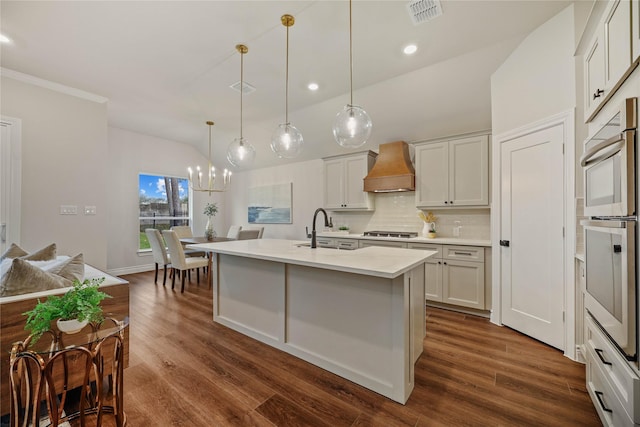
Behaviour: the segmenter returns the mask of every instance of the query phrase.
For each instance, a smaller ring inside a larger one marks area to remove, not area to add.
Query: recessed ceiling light
[[[0,43],[10,43],[11,41],[11,39],[3,34],[0,34]]]
[[[308,85],[308,89],[312,91],[314,91],[318,90],[319,86],[317,83],[311,83]]]
[[[411,45],[407,45],[403,50],[403,51],[406,55],[410,55],[414,54],[417,50],[417,46],[413,44],[409,44]]]

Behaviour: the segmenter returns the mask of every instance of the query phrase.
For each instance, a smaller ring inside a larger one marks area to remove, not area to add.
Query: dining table
[[[189,237],[184,237],[179,239],[183,246],[193,244],[211,243],[232,241],[237,239],[222,237],[214,237],[210,239],[204,236],[193,236]],[[208,257],[207,280],[210,289],[212,285],[212,275],[213,259],[214,253],[210,251],[206,253]]]

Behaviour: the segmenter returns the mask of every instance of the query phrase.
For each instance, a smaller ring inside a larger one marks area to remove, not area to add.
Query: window
[[[146,228],[155,228],[161,230],[167,230],[176,225],[190,225],[190,206],[188,186],[188,180],[184,178],[145,174],[139,174],[139,250],[151,249],[145,232]]]

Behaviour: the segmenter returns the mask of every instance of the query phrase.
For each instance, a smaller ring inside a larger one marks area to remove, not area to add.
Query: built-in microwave
[[[585,143],[585,151],[581,159],[581,164],[583,168],[585,193],[584,200],[584,212],[587,217],[624,217],[636,215],[636,156],[637,98],[627,98],[615,116]]]

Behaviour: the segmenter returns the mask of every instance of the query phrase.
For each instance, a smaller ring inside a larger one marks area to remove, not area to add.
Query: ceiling
[[[235,49],[237,43],[247,44],[249,51],[244,57],[244,81],[257,89],[243,97],[243,134],[257,149],[255,168],[285,163],[269,150],[270,135],[285,118],[285,53],[286,29],[280,22],[281,14],[293,14],[296,21],[289,34],[289,119],[304,135],[305,149],[297,161],[349,152],[334,143],[331,128],[335,115],[349,100],[349,5],[347,1],[2,1],[0,31],[13,41],[0,47],[0,66],[107,97],[109,125],[196,146],[206,157],[207,149],[207,120],[213,120],[213,158],[217,167],[229,167],[225,159],[226,147],[240,133],[240,94],[229,87],[240,80],[240,56]],[[353,69],[354,103],[361,106],[372,116],[373,130],[370,141],[360,149],[377,149],[378,144],[398,140],[414,141],[490,128],[490,76],[527,34],[566,7],[571,1],[452,1],[442,0],[443,16],[414,26],[407,10],[408,0],[353,1]],[[402,48],[409,43],[417,43],[418,51],[412,56],[403,55]],[[313,81],[321,86],[317,92],[308,91],[307,84]]]

